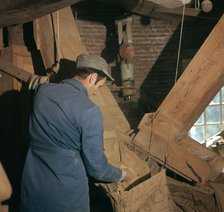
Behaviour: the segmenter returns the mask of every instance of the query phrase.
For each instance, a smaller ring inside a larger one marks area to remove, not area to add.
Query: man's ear
[[[88,76],[89,80],[89,84],[92,85],[96,83],[97,79],[97,73],[92,73]]]

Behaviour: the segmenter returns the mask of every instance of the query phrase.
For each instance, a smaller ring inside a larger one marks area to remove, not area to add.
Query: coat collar
[[[71,78],[73,79],[66,79],[59,83],[64,83],[68,84],[72,86],[78,90],[83,93],[87,96],[88,96],[88,94],[87,90],[83,84],[79,81],[75,79]]]

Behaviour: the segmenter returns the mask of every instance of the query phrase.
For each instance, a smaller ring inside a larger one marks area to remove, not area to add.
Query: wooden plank
[[[37,44],[37,48],[38,48],[42,51],[40,51],[43,61],[44,65],[46,69],[52,67],[52,66],[55,62],[54,42],[53,37],[53,33],[51,20],[51,16],[49,15],[48,15],[35,20],[34,20],[33,24],[34,30],[34,37]]]
[[[190,137],[186,136],[188,137],[183,138],[180,142],[176,143],[182,147],[180,148],[183,148],[190,153],[196,155],[203,160],[210,161],[212,161],[216,156],[217,158],[217,154],[209,149],[204,147],[204,146],[199,143]]]
[[[51,15],[44,16],[34,21],[34,34],[35,40],[39,49],[41,50],[41,54],[44,62],[45,68],[49,68],[56,64],[56,59],[59,63],[61,58],[65,58],[69,60],[75,61],[77,57],[80,53],[87,53],[87,52],[83,44],[82,44],[78,29],[70,6],[55,12]]]
[[[128,131],[130,128],[130,126],[124,115],[118,106],[116,107],[112,107],[108,106],[106,107],[100,107],[101,111],[103,115],[104,130],[109,131],[118,130],[124,133]]]
[[[224,40],[223,36],[224,24],[224,18],[223,16],[197,53],[180,78],[159,108],[157,117],[154,123],[162,129],[163,129],[166,134],[170,129],[170,123],[173,125],[173,129],[172,136],[176,138],[181,139],[185,136],[204,110],[224,84]],[[168,121],[162,121],[164,118]],[[168,122],[169,119],[172,122]]]
[[[6,50],[11,52],[11,57],[12,63],[8,62],[4,58],[0,58],[0,70],[1,70],[9,75],[14,77],[18,80],[17,82],[14,82],[14,84],[17,90],[18,90],[18,85],[16,85],[17,83],[19,81],[21,82],[23,81],[27,83],[34,72],[33,67],[31,56],[26,47],[24,46],[16,45],[12,45],[11,44],[10,49]]]
[[[12,54],[12,63],[15,65],[19,68],[21,68],[30,73],[33,74],[34,72],[32,60],[30,52],[28,52],[27,48],[25,46],[19,45],[13,45],[11,46]]]
[[[134,139],[133,143],[143,149],[151,155],[152,155],[154,159],[162,165],[166,167],[189,180],[195,180],[193,181],[203,182],[207,181],[207,177],[210,176],[210,168],[207,162],[200,159],[196,156],[188,152],[180,146],[170,140],[167,140],[167,137],[164,138],[155,132],[144,126],[141,129]]]
[[[103,117],[105,133],[104,133],[107,138],[108,136],[108,132],[109,134],[112,133],[110,132],[118,129],[124,133],[128,131],[130,129],[130,125],[123,113],[119,107],[118,103],[116,101],[107,86],[102,86],[104,87],[101,87],[98,93],[95,94],[97,95],[91,96],[91,100],[97,104],[100,108],[103,115]]]
[[[81,0],[62,0],[52,1],[40,0],[36,1],[24,0],[1,0],[1,4],[0,9],[1,9],[0,18],[0,27],[21,24],[32,21],[36,18],[38,18],[47,14],[49,14],[60,9],[74,4],[79,2]]]
[[[0,205],[0,212],[9,212],[9,206],[7,205]]]
[[[191,154],[195,155],[196,156],[202,160],[207,162],[211,170],[211,174],[209,178],[214,179],[220,174],[220,170],[224,169],[223,168],[223,161],[222,157],[209,149],[204,147],[202,145],[191,138],[187,136],[188,137],[184,137],[181,141],[177,143],[179,146]]]
[[[0,161],[0,202],[10,198],[10,197],[12,193],[12,188],[7,176],[3,167]]]
[[[186,4],[187,4],[191,1],[176,0],[165,0],[167,1],[161,0],[145,0],[147,1],[155,3],[157,5],[159,5],[166,8],[177,8],[181,7]]]
[[[116,106],[114,107],[118,106],[118,103],[117,102],[110,91],[106,85],[100,88],[100,94],[96,93],[96,95],[90,97],[92,101],[97,102],[98,102],[99,107],[100,106]]]
[[[163,7],[157,7],[155,10],[155,12],[162,13],[164,13],[176,15],[182,15],[183,13],[183,7],[173,8],[172,9]],[[185,10],[185,11],[184,15],[186,16],[190,16],[194,17],[198,16],[201,11],[200,9],[190,8],[186,7]]]
[[[194,155],[194,156],[198,157],[202,160],[207,161],[209,165],[215,162],[216,164],[216,166],[210,166],[215,176],[217,176],[222,168],[223,161],[221,157],[220,157],[214,152],[206,148],[191,138],[187,136],[180,140],[182,141],[176,142],[178,148],[181,148],[185,150],[189,153]],[[155,113],[146,113],[142,119],[138,127],[139,129],[146,124],[147,125],[149,125],[153,118],[154,114]],[[220,165],[221,167],[218,166]]]
[[[222,170],[224,166],[224,161],[217,156],[215,160],[211,163],[204,158],[199,158],[200,152],[195,155],[185,149],[184,144],[182,147],[180,141],[184,139],[192,126],[196,121],[207,106],[224,84],[224,38],[223,34],[224,28],[224,17],[222,17],[208,37],[191,62],[187,67],[182,75],[154,115],[152,121],[142,127],[134,140],[136,144],[154,156],[160,163],[165,164],[173,170],[193,180],[205,182],[214,179]],[[192,143],[192,148],[197,145],[196,143]]]
[[[20,45],[22,46],[26,44],[24,44],[23,33],[23,26],[21,25],[18,25],[14,26],[8,27],[9,36],[8,37],[9,41],[7,42],[9,42],[9,46],[14,45]]]
[[[73,15],[72,11],[70,7],[67,7],[63,9],[58,11],[59,19],[58,28],[59,26],[59,31],[60,35],[57,37],[59,37],[60,49],[60,57],[62,58],[66,58],[70,60],[76,60],[77,56],[81,53],[87,53],[87,51],[85,47],[82,43],[78,28]],[[63,48],[63,46],[67,46],[67,48]]]
[[[211,185],[215,192],[215,194],[217,205],[218,211],[224,211],[224,201],[223,203],[224,195],[224,184],[222,183],[211,183]]]
[[[12,62],[16,67],[21,68],[27,72],[33,74],[34,72],[32,60],[31,55],[28,51],[26,47],[22,45],[13,45],[11,46],[12,54]],[[19,78],[14,78],[13,82],[14,86],[14,89],[20,91],[21,89],[23,78],[27,79],[26,78],[27,74],[26,72],[24,77],[23,75],[24,71],[19,73],[22,73]]]
[[[0,52],[2,48],[3,49],[4,48],[3,35],[3,30],[4,29],[0,28]],[[1,51],[0,54],[1,56]]]
[[[11,63],[7,62],[4,59],[0,58],[0,70],[4,71],[3,72],[8,74],[9,75],[25,82],[28,82],[30,78],[32,75],[32,74],[23,69],[19,68]]]

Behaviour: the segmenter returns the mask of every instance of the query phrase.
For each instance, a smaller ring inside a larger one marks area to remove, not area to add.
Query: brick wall
[[[136,15],[132,15],[133,20],[132,27],[132,32],[133,44],[135,51],[135,55],[132,61],[134,65],[135,94],[132,98],[133,102],[125,102],[119,93],[113,93],[121,108],[131,123],[135,127],[145,112],[151,112],[156,110],[173,86],[175,81],[180,30],[180,21],[170,22],[162,20],[148,19]],[[98,8],[97,13],[100,17],[96,18],[96,13],[88,15],[92,17],[92,20],[85,16],[85,20],[77,18],[77,24],[80,32],[81,38],[89,53],[99,54],[103,56],[111,66],[112,74],[116,80],[115,85],[120,86],[119,74],[120,70],[116,63],[118,48],[116,29],[114,22],[116,16],[110,14],[111,9],[107,8],[106,13],[104,9],[99,10]],[[182,72],[181,67],[181,60],[189,57],[192,58],[195,53],[202,44],[209,33],[215,24],[215,21],[205,21],[196,19],[194,20],[192,19],[185,21],[182,42],[180,62],[178,72],[178,76],[180,76]],[[185,50],[191,50],[191,55],[184,55]]]
[[[92,21],[86,21],[78,20],[77,22],[79,29],[80,35],[83,43],[86,47],[87,51],[91,54],[95,54],[100,55],[102,51],[105,47],[106,31],[106,27],[100,23]]]

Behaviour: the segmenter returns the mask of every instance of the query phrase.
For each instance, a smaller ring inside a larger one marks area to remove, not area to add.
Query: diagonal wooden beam
[[[224,30],[224,17],[222,17],[217,24],[195,56],[182,75],[154,115],[151,121],[147,122],[140,130],[134,139],[134,143],[145,150],[158,160],[160,163],[165,164],[174,171],[190,179],[203,182],[213,179],[221,172],[224,166],[223,160],[217,156],[213,162],[199,157],[200,153],[194,154],[186,150],[186,147],[180,143],[186,136],[188,132],[195,122],[200,116],[207,106],[224,84],[224,38],[223,34]],[[193,149],[196,143],[191,143]]]
[[[77,3],[81,0],[59,0],[55,1],[49,0],[40,0],[36,1],[22,0],[15,0],[17,1],[11,0],[1,0],[0,11],[0,28],[3,27],[20,24],[26,23],[43,16],[58,10]]]
[[[0,58],[0,71],[2,71],[7,74],[20,80],[22,79],[22,81],[27,82],[29,81],[33,74],[30,73],[20,68],[19,68],[11,63],[9,62],[8,62],[2,58]]]

